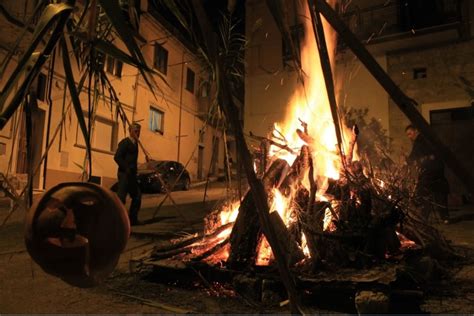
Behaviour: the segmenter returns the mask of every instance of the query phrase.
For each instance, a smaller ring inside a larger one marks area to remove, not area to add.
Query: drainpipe
[[[135,115],[137,104],[138,95],[139,83],[140,70],[137,67],[137,72],[135,80],[134,89],[134,94],[132,108],[132,118],[130,123],[134,122],[135,120]]]
[[[182,56],[181,69],[181,77],[180,90],[179,111],[178,133],[177,156],[177,160],[179,163],[180,159],[180,155],[181,137],[182,114],[183,91],[184,73],[184,65],[186,64],[184,60],[185,55],[185,51],[183,50]]]

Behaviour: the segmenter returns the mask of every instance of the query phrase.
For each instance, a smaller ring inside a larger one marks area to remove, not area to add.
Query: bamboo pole
[[[308,6],[310,9],[311,19],[312,25],[318,48],[319,56],[322,70],[325,82],[326,90],[333,120],[338,144],[339,154],[342,163],[344,164],[344,155],[342,141],[342,134],[338,116],[334,85],[330,61],[326,43],[325,34],[320,16],[313,10],[314,4],[313,0],[308,0]]]

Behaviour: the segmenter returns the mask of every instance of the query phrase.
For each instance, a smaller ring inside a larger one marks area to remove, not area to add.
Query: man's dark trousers
[[[141,206],[141,194],[140,189],[138,185],[136,173],[132,173],[128,174],[125,172],[118,171],[118,187],[117,194],[121,201],[125,205],[127,193],[130,194],[131,199],[131,203],[129,213],[129,217],[131,225],[137,224],[138,220],[138,212]]]

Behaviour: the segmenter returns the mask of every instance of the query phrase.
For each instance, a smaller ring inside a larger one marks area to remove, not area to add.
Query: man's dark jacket
[[[122,172],[128,174],[136,174],[137,170],[138,148],[138,143],[136,142],[134,143],[131,139],[127,137],[122,140],[118,145],[114,158],[119,167],[117,172]]]

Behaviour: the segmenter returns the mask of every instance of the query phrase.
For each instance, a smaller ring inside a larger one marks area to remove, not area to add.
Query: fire
[[[331,203],[324,210],[323,231],[330,232],[337,230],[333,220],[338,220],[339,202],[327,195],[326,191],[329,185],[329,179],[339,180],[343,172],[344,164],[349,163],[358,156],[355,144],[354,130],[346,126],[340,117],[338,124],[341,130],[343,141],[341,145],[343,153],[339,152],[334,121],[331,111],[318,51],[310,16],[309,10],[306,6],[303,20],[305,31],[305,36],[301,50],[301,64],[304,83],[299,86],[290,99],[284,121],[275,123],[272,135],[272,141],[280,146],[272,144],[269,151],[269,159],[284,159],[291,167],[300,153],[303,146],[308,146],[312,158],[314,171],[313,176],[317,187],[316,200]],[[296,220],[295,211],[292,206],[294,196],[297,191],[295,187],[283,194],[278,188],[273,188],[269,195],[270,212],[277,212],[288,228]],[[268,241],[263,234],[257,244],[255,265],[269,265],[274,258]],[[219,215],[219,226],[234,222],[238,216],[239,201],[229,204]],[[327,22],[323,19],[323,23],[330,60],[333,66],[336,41],[335,32],[327,26]],[[229,254],[228,244],[206,260],[210,262],[223,262]],[[306,257],[310,257],[306,236],[301,232],[301,248]],[[311,180],[308,171],[297,185],[303,185],[309,192]],[[216,236],[220,241],[225,240],[231,234],[231,226]],[[383,189],[386,184],[381,181],[379,186]],[[257,170],[255,161],[253,167]]]
[[[220,224],[223,225],[231,222],[235,222],[236,219],[238,214],[238,210],[240,205],[240,201],[235,201],[237,202],[230,203],[227,208],[223,210],[219,213],[220,219]]]
[[[259,242],[257,249],[257,255],[255,263],[258,266],[265,266],[270,264],[270,263],[273,259],[273,253],[272,251],[269,242],[263,235]]]
[[[306,257],[310,258],[311,257],[310,254],[306,237],[304,233],[302,233],[302,239],[301,248],[303,249],[303,253],[304,253]]]
[[[290,208],[291,197],[285,197],[278,189],[274,188],[273,187],[272,193],[273,197],[273,201],[270,208],[270,211],[277,211],[281,218],[282,218],[286,225],[288,225],[292,219],[291,218],[292,209]]]
[[[319,55],[310,17],[309,9],[305,7],[305,14],[308,18],[304,22],[305,32],[304,45],[301,51],[301,63],[304,74],[304,84],[295,92],[290,101],[284,122],[276,123],[274,134],[282,135],[289,147],[297,149],[306,144],[295,131],[302,128],[302,124],[307,123],[307,133],[312,139],[314,143],[310,145],[314,161],[315,175],[315,180],[319,180],[318,187],[323,184],[324,178],[338,179],[342,167],[342,163],[337,148],[337,141],[334,124],[330,109],[324,78],[320,64]],[[331,63],[334,61],[334,50],[336,42],[336,36],[332,29],[323,21]],[[292,153],[272,145],[270,149],[270,155],[286,160],[291,165],[296,158],[296,151]],[[345,140],[343,145],[345,152],[349,149],[349,142],[351,130],[342,124],[343,135]]]
[[[304,82],[291,98],[284,122],[275,123],[272,135],[274,141],[282,146],[271,145],[269,153],[270,158],[277,158],[286,160],[289,165],[293,164],[302,146],[309,145],[313,159],[314,179],[318,188],[317,199],[322,201],[327,200],[324,194],[328,185],[328,179],[339,179],[342,168],[342,162],[337,147],[337,141],[334,122],[330,109],[329,101],[319,58],[319,54],[311,22],[309,10],[306,6],[304,23],[305,31],[304,45],[301,50],[301,64],[304,74]],[[270,210],[277,212],[288,227],[292,220],[291,196],[284,196],[279,190],[274,188],[272,192],[273,199]],[[266,239],[262,238],[258,247],[257,265],[268,264],[272,257],[271,249]],[[336,42],[335,34],[324,21],[324,25],[331,62],[334,62],[334,50]],[[336,230],[332,221],[333,214],[326,208],[324,222],[324,229],[330,231]],[[349,150],[349,143],[351,132],[349,128],[341,124],[344,140],[343,148],[345,152]],[[311,140],[310,144],[304,141],[297,133],[298,128],[308,135]],[[309,257],[309,251],[307,247],[306,236],[301,236],[303,252]],[[309,181],[307,173],[302,181],[302,185],[309,189]]]

